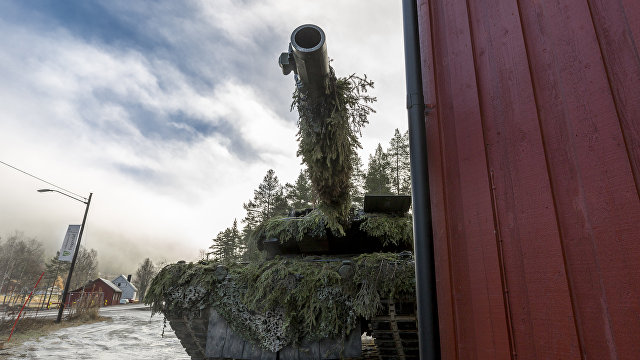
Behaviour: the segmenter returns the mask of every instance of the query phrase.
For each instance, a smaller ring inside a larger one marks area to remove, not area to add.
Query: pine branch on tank
[[[343,227],[348,221],[348,213],[351,206],[350,194],[353,153],[361,146],[358,138],[361,134],[361,130],[368,122],[368,115],[376,111],[369,105],[377,100],[366,93],[375,86],[372,80],[353,74],[347,77],[337,78],[332,67],[325,94],[319,97],[308,97],[298,89],[294,91],[291,109],[296,108],[299,114],[298,124],[299,128],[298,134],[299,146],[297,154],[307,166],[311,182],[320,200],[319,208],[327,217],[327,225],[331,229],[344,235]]]

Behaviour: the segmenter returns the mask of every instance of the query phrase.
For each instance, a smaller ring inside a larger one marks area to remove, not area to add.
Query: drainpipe
[[[422,82],[417,9],[417,0],[403,0],[403,20],[407,99],[410,151],[410,161],[412,184],[413,226],[414,236],[414,247],[416,274],[417,315],[418,319],[420,360],[433,360],[440,359],[440,351],[434,257],[430,202],[426,138],[425,107],[422,86]]]

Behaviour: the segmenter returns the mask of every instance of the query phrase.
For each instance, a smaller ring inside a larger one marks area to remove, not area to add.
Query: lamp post
[[[57,190],[49,189],[39,189],[38,192],[56,192],[86,204],[86,206],[80,230],[76,247],[74,253],[65,285],[63,292],[62,301],[59,308],[58,315],[56,321],[57,323],[61,322],[62,317],[65,303],[68,293],[72,275],[77,258],[84,229],[88,211],[92,196],[92,193],[90,193],[89,198],[84,201],[78,198],[65,193],[61,192]]]

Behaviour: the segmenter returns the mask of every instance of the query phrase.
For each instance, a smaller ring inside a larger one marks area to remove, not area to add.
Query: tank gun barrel
[[[321,28],[312,24],[306,24],[298,27],[292,32],[288,51],[281,54],[279,60],[279,64],[284,75],[288,75],[292,70],[295,75],[296,85],[306,96],[313,97],[317,97],[326,93],[327,86],[330,73],[325,34]]]

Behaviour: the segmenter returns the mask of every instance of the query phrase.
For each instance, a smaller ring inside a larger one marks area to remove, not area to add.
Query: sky
[[[294,82],[292,75],[284,76],[276,63],[279,55],[287,49],[291,33],[299,24],[314,23],[326,33],[328,53],[337,75],[365,74],[375,82],[376,108],[363,132],[361,156],[365,165],[379,142],[386,147],[395,129],[407,130],[401,4],[389,0],[351,1],[228,0],[190,1],[4,0],[0,6],[0,160],[86,198],[93,193],[82,245],[97,250],[102,274],[131,274],[147,256],[155,262],[196,261],[199,250],[209,248],[215,235],[246,215],[241,204],[250,200],[268,169],[274,169],[281,183],[294,182],[303,165],[296,155],[297,112],[289,112]],[[60,248],[68,225],[81,223],[85,205],[56,193],[37,193],[37,189],[53,187],[0,163],[0,238],[18,231],[42,241],[49,258]]]

